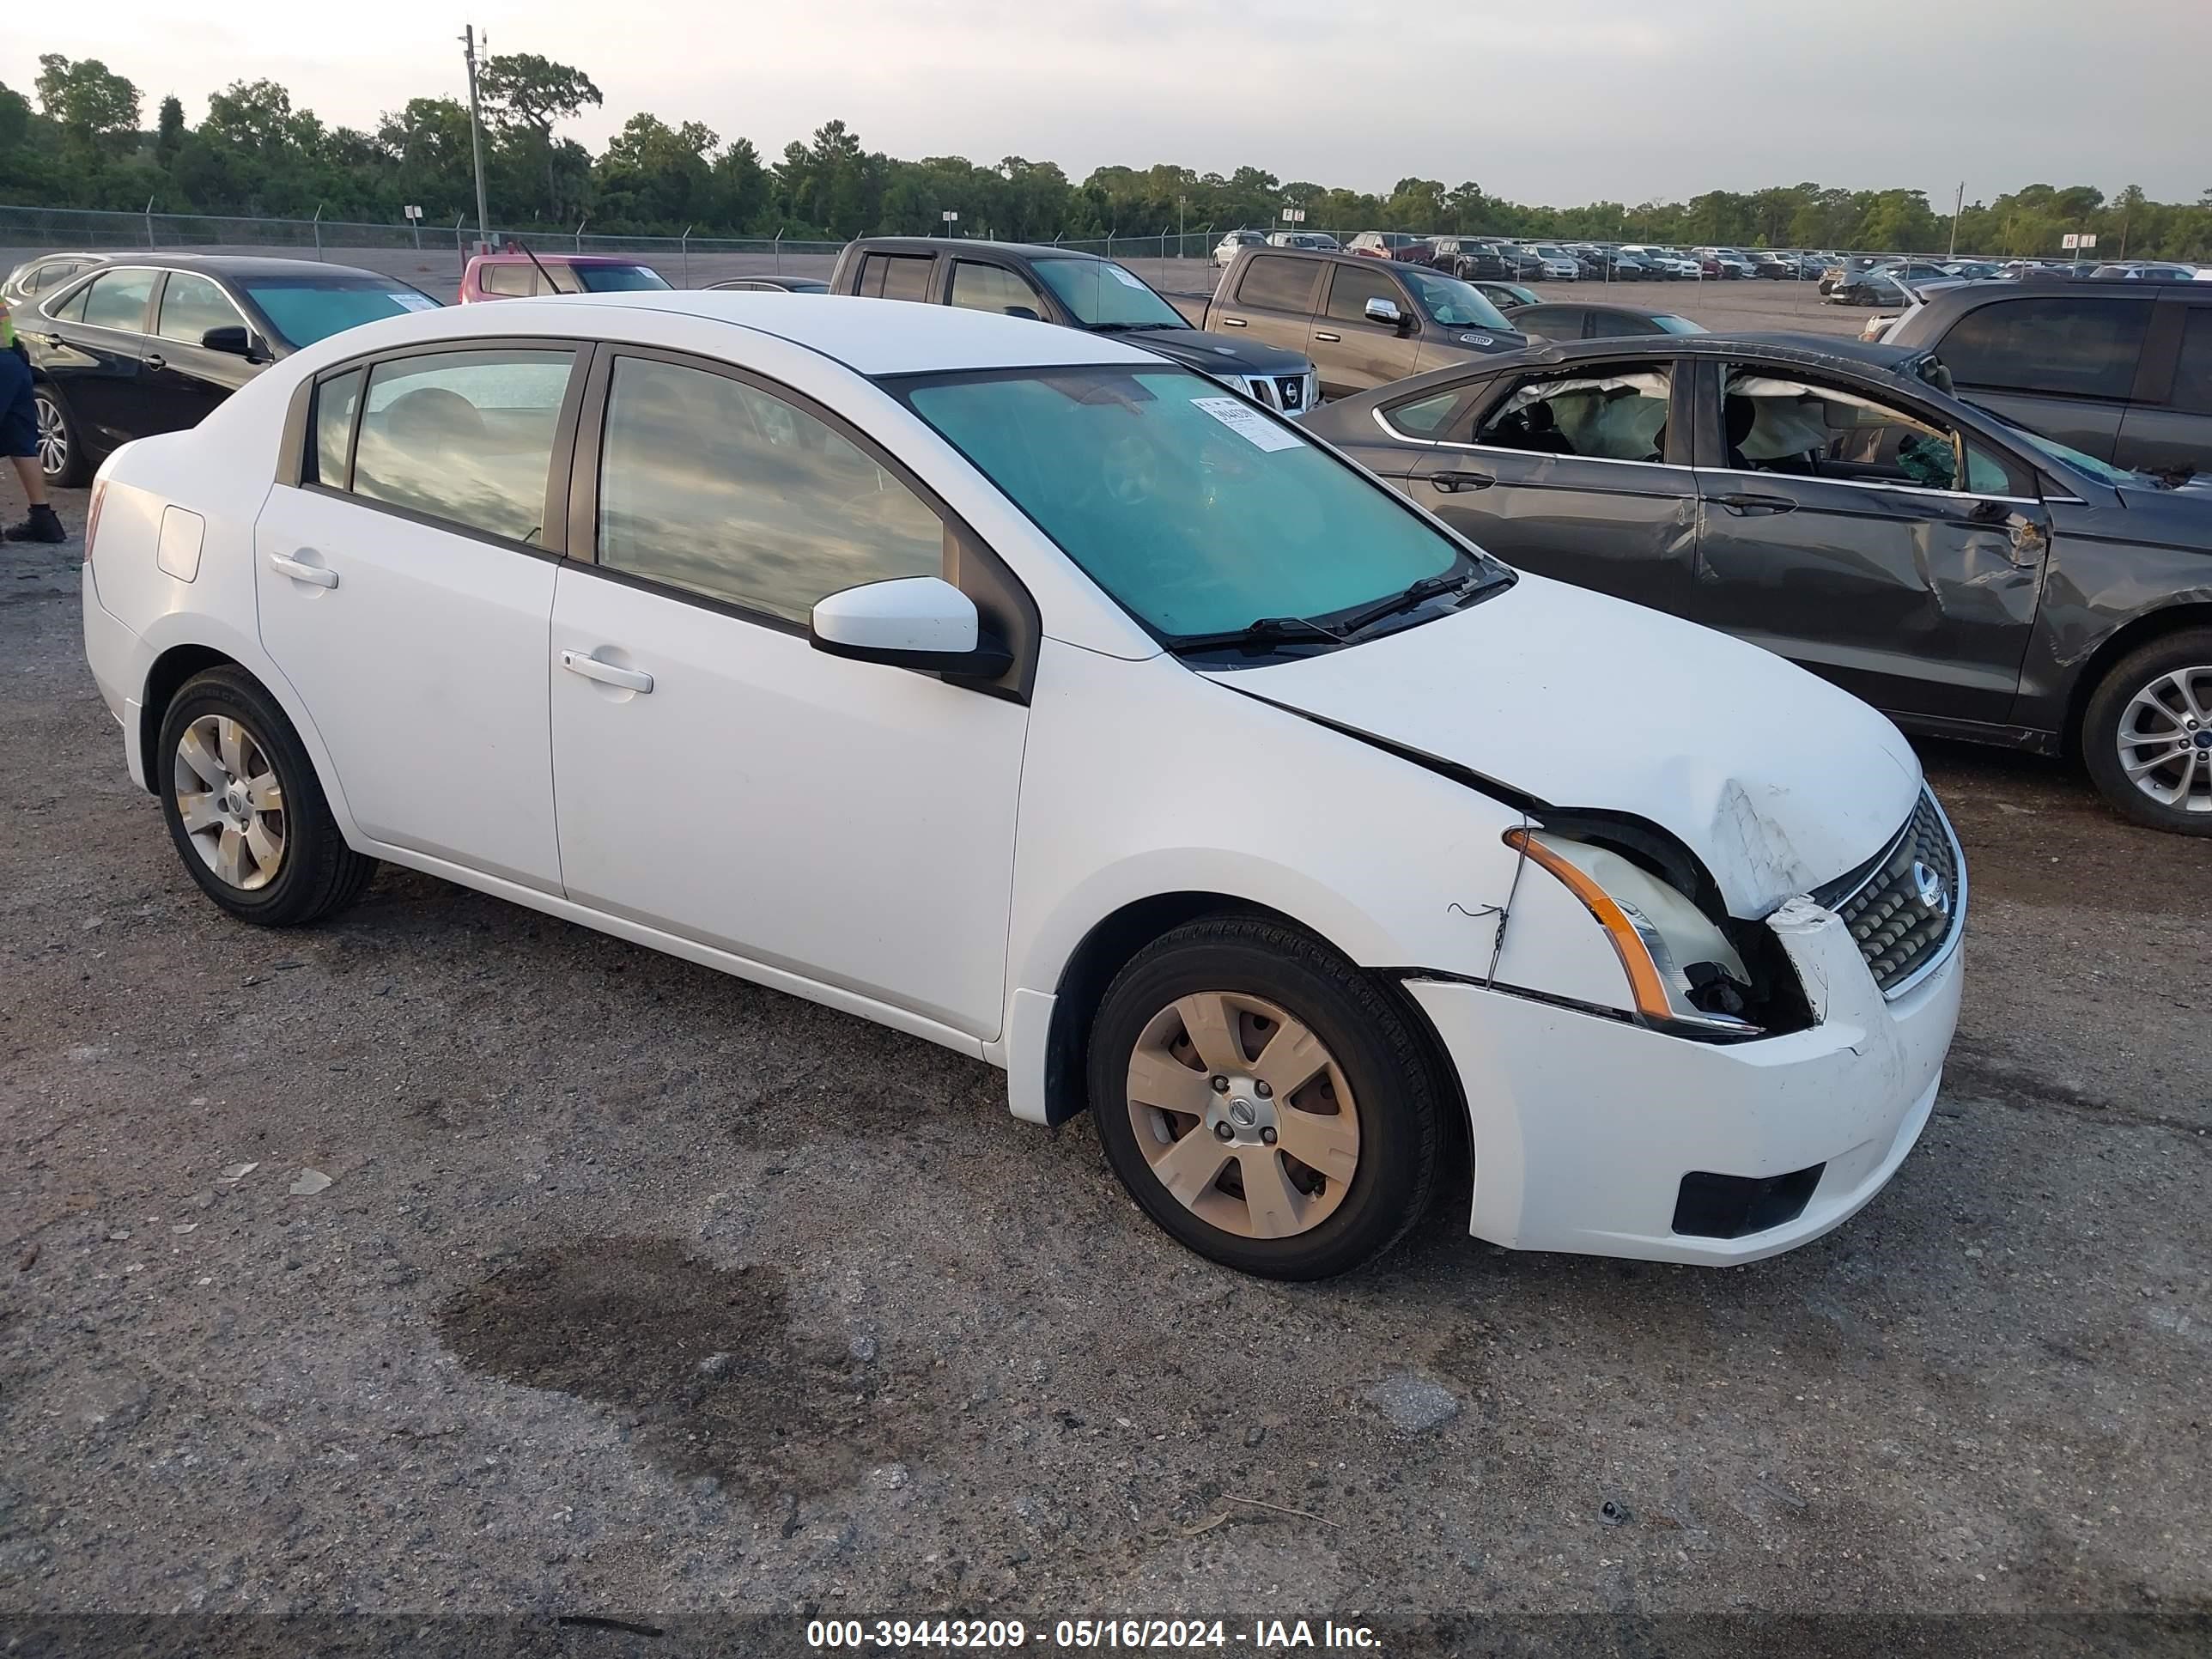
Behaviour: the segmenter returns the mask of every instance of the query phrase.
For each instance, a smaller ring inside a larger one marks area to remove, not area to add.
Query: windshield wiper
[[[1168,648],[1177,656],[1190,652],[1236,647],[1261,647],[1274,644],[1312,639],[1332,644],[1345,643],[1344,635],[1297,616],[1261,617],[1239,629],[1178,636],[1171,641]]]
[[[1480,567],[1464,574],[1443,574],[1418,580],[1400,592],[1339,620],[1344,635],[1351,635],[1376,622],[1443,595],[1463,596],[1487,579]]]
[[[1175,329],[1188,325],[1156,321],[1146,322],[1103,322],[1090,325],[1090,331],[1139,331]]]

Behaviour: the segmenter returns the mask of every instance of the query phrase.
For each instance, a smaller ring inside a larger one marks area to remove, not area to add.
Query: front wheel
[[[76,426],[61,395],[51,385],[40,383],[33,389],[37,457],[44,483],[52,486],[73,487],[85,483],[90,473]]]
[[[2129,653],[2106,674],[2088,701],[2081,732],[2085,764],[2103,796],[2123,816],[2148,827],[2188,835],[2212,836],[2212,628],[2183,629]]]
[[[1301,931],[1259,918],[1218,918],[1190,923],[1156,940],[1117,975],[1099,1008],[1089,1050],[1089,1102],[1110,1165],[1139,1206],[1163,1229],[1201,1255],[1245,1273],[1287,1279],[1321,1279],[1358,1267],[1391,1247],[1425,1213],[1435,1188],[1445,1094],[1408,1012],[1369,977]]]
[[[348,848],[329,808],[309,758],[287,717],[263,688],[241,669],[227,666],[205,671],[182,686],[166,713],[153,767],[171,835],[189,873],[206,894],[232,915],[262,926],[284,927],[310,923],[352,904],[367,887],[376,861]]]

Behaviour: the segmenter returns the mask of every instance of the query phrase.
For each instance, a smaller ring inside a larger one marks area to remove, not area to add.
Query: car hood
[[[1324,654],[1254,668],[1207,671],[1230,688],[1429,758],[1449,763],[1556,809],[1599,809],[1635,815],[1671,831],[1705,864],[1733,915],[1753,919],[1868,862],[1888,843],[1914,810],[1923,782],[1917,758],[1895,726],[1869,706],[1765,650],[1650,610],[1524,573],[1513,588],[1449,617]]]
[[[1304,373],[1311,366],[1304,354],[1248,339],[1230,337],[1221,334],[1188,328],[1116,333],[1110,337],[1166,356],[1199,372],[1217,375],[1229,371],[1262,375],[1284,375]]]

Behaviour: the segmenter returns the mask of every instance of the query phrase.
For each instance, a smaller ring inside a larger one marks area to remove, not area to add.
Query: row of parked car
[[[1543,299],[1517,284],[1459,280],[1425,260],[1295,246],[1285,240],[1244,244],[1211,296],[1171,302],[1124,265],[1061,248],[929,238],[870,238],[848,246],[830,280],[748,276],[721,285],[903,300],[994,313],[1128,338],[1289,416],[1333,405],[1323,428],[1352,441],[1335,405],[1389,392],[1366,416],[1391,445],[1484,454],[1500,448],[1551,458],[1512,483],[1536,494],[1491,493],[1510,480],[1460,464],[1428,492],[1479,494],[1500,515],[1484,539],[1508,559],[1676,608],[1726,598],[1707,586],[1666,587],[1687,547],[1662,528],[1689,499],[1746,524],[1746,541],[1826,548],[1789,583],[1820,592],[1832,638],[1778,617],[1777,592],[1747,598],[1733,626],[1797,656],[1908,723],[2032,747],[2082,745],[2080,722],[2111,659],[2081,643],[2185,623],[2203,586],[2212,474],[2212,286],[2032,276],[2001,282],[1953,279],[1868,349],[1737,337],[1704,346],[1695,322],[1650,307]],[[56,482],[81,481],[100,456],[131,437],[188,426],[264,365],[352,324],[438,304],[430,295],[371,272],[300,261],[61,255],[15,273],[38,385],[42,462]],[[1897,598],[1868,592],[1868,634],[1846,639],[1844,591],[1907,580],[1906,567],[1877,555],[1889,525],[1916,547],[1966,528],[1961,571],[1975,570],[1998,526],[2026,595],[2045,591],[2049,536],[2078,520],[2074,577],[2124,544],[2125,582],[2107,573],[2089,582],[2087,618],[2016,596],[1990,608],[1989,584],[1920,588],[1936,611],[1879,665],[1879,628],[1894,626]],[[649,267],[618,258],[507,252],[472,259],[461,283],[464,301],[668,287]],[[1462,393],[1501,382],[1496,365],[1580,360],[1605,362],[1602,415],[1547,396],[1524,400],[1504,434],[1455,440]],[[2172,799],[2112,779],[2141,754],[2109,732],[2083,747],[2122,810],[2166,827],[2212,830],[2212,752],[2186,778],[2154,766],[2141,774]],[[1623,476],[1656,504],[1648,530],[1596,530],[1580,507],[1548,528],[1542,503],[1569,501],[1563,465],[1570,459],[1656,468]],[[1760,390],[1723,394],[1717,416],[1648,380],[1702,388],[1711,351],[1729,374],[1811,387],[1775,404]],[[1812,477],[1849,491],[1832,516],[1770,481],[1720,501],[1701,472]],[[2212,728],[2212,705],[2185,682],[2179,718]],[[1401,410],[1397,387],[1438,387],[1413,415]],[[1976,410],[1930,421],[1927,399],[1949,397]],[[2071,506],[2100,500],[2106,516],[2083,520]],[[1634,416],[1632,448],[1610,423]],[[1887,492],[1870,516],[1866,490]]]
[[[1608,245],[1589,242],[1521,241],[1490,236],[1421,235],[1397,232],[1368,231],[1358,234],[1342,251],[1373,258],[1423,264],[1459,277],[1502,281],[1813,279],[1834,264],[1840,256],[1822,252],[1747,252],[1729,247],[1677,248],[1658,245]],[[1225,234],[1212,251],[1214,262],[1224,269],[1243,249],[1267,246],[1318,252],[1340,251],[1337,240],[1323,233],[1236,231]]]

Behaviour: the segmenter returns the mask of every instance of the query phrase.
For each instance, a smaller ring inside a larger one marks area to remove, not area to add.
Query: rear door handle
[[[1313,337],[1320,342],[1340,343],[1342,337],[1337,333],[1316,330]]]
[[[564,649],[561,654],[563,667],[586,678],[642,694],[652,693],[655,680],[650,673],[605,662],[587,653]]]
[[[1243,327],[1247,325],[1245,319],[1235,317],[1224,317],[1222,320],[1224,325],[1231,327]]]
[[[1453,471],[1427,475],[1427,482],[1443,493],[1455,493],[1463,490],[1480,490],[1492,487],[1497,481],[1492,476],[1465,471]]]
[[[287,556],[272,553],[269,562],[272,568],[291,579],[326,589],[335,588],[339,583],[337,572]]]
[[[1726,494],[1707,498],[1738,516],[1758,514],[1778,514],[1796,510],[1799,503],[1792,498],[1753,494]]]

